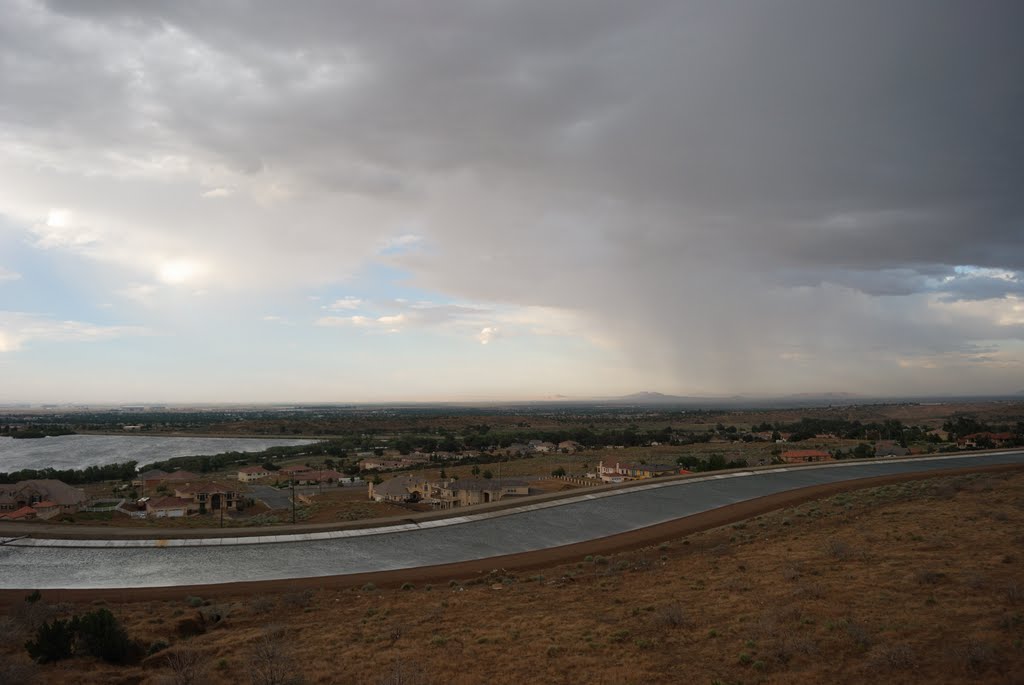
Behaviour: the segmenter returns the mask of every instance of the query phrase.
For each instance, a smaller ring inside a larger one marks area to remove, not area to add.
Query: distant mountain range
[[[718,396],[686,396],[670,395],[658,392],[643,391],[619,397],[601,400],[606,403],[620,403],[640,405],[746,405],[750,406],[790,404],[794,405],[809,404],[827,404],[837,402],[850,402],[864,399],[864,396],[846,392],[800,393],[776,396],[756,396],[740,395]]]

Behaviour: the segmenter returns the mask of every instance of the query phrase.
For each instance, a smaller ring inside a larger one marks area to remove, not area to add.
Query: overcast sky
[[[324,2],[9,0],[0,4],[0,401],[324,401],[488,399],[607,396],[645,390],[679,394],[847,392],[875,395],[1017,393],[1024,388],[1024,4],[1013,0],[652,2],[523,0]]]

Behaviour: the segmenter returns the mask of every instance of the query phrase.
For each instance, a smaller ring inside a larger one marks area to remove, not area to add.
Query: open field
[[[18,605],[4,622],[0,649],[6,669],[34,668],[38,683],[104,682],[156,683],[170,674],[168,655],[197,655],[207,670],[200,682],[244,682],[266,652],[310,683],[511,683],[534,682],[659,683],[979,682],[1018,683],[1024,670],[1024,473],[989,473],[911,481],[839,494],[610,557],[595,553],[571,563],[529,571],[452,574],[452,581],[382,589],[367,585],[317,590],[297,586],[243,595],[209,595],[209,607],[185,596],[202,592],[184,590],[167,601],[90,601],[56,607],[63,614],[107,606],[145,647],[164,640],[169,647],[130,666],[112,666],[81,657],[47,667],[27,667],[22,648],[28,611]],[[203,633],[184,639],[198,613],[207,615]]]

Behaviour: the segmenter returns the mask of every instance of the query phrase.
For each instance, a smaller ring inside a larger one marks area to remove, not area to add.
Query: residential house
[[[279,479],[289,481],[297,485],[306,484],[312,482],[316,482],[315,477],[316,471],[308,466],[299,464],[297,465],[291,465],[282,467],[276,472]]]
[[[556,445],[550,442],[537,439],[528,441],[528,445],[529,451],[543,453],[548,453],[553,451],[556,449]]]
[[[498,479],[468,478],[433,483],[430,494],[431,498],[438,507],[443,509],[475,505],[499,501],[507,497],[529,496],[529,487],[527,482],[519,479],[504,478]]]
[[[402,459],[387,459],[380,457],[373,457],[358,461],[358,466],[361,470],[368,471],[382,471],[401,468],[408,466],[412,463]]]
[[[145,509],[147,516],[154,518],[177,518],[186,516],[194,504],[194,500],[190,498],[182,498],[174,496],[166,496],[157,498],[147,498],[145,505]]]
[[[375,484],[371,481],[368,486],[368,498],[378,502],[416,502],[429,493],[429,484],[422,478],[418,478],[411,475],[403,475],[386,480],[379,484]]]
[[[445,494],[450,493],[451,506],[468,506],[499,501],[506,497],[516,497],[525,496],[531,494],[527,480],[515,478],[492,478],[468,477],[451,479],[446,483],[438,483],[439,487],[443,485]]]
[[[344,474],[332,469],[308,469],[308,470],[294,472],[292,477],[296,485],[315,485],[321,483],[331,483],[336,482],[344,478]]]
[[[826,451],[813,449],[803,449],[801,450],[786,450],[781,453],[780,457],[783,462],[788,463],[799,463],[814,462],[833,461],[832,455]]]
[[[200,479],[200,476],[194,473],[182,470],[173,471],[169,473],[156,469],[144,473],[141,477],[143,490],[144,494],[154,492],[162,486],[167,489],[171,489],[177,485],[182,484],[189,483]]]
[[[71,486],[61,481],[53,479],[34,479],[17,482],[13,484],[0,484],[0,512],[7,511],[11,512],[43,502],[53,505],[54,510],[51,515],[76,512],[88,499],[83,490]]]
[[[678,466],[659,464],[617,463],[606,465],[602,460],[599,464],[597,475],[603,481],[607,483],[619,483],[629,480],[637,480],[678,474],[680,470]]]
[[[230,511],[237,511],[242,495],[234,486],[215,482],[196,482],[175,487],[174,493],[177,498],[189,500],[188,511],[202,513],[217,511],[224,509]]]
[[[240,482],[249,483],[265,478],[271,474],[271,472],[262,466],[247,466],[239,469],[237,477]]]
[[[159,481],[166,477],[168,473],[160,469],[152,469],[140,474],[140,480],[144,481]]]
[[[569,453],[573,453],[583,448],[581,444],[575,441],[571,440],[567,440],[560,442],[557,446],[558,450],[564,452]]]
[[[874,452],[874,456],[878,457],[887,456],[905,456],[911,453],[909,448],[901,447],[898,442],[890,440],[878,441],[875,445]]]
[[[344,474],[334,469],[323,469],[315,472],[316,477],[318,482],[331,484],[332,483],[339,483],[348,477]]]
[[[0,520],[22,521],[29,520],[33,520],[38,517],[36,510],[30,506],[24,506],[13,511],[5,512],[0,513]]]
[[[957,440],[957,445],[962,448],[991,447],[1002,447],[1011,445],[1015,437],[1014,433],[1004,432],[1000,433],[988,432],[981,432],[959,437]]]
[[[60,506],[55,502],[44,500],[31,505],[35,512],[37,517],[44,520],[47,520],[56,516],[62,512]]]

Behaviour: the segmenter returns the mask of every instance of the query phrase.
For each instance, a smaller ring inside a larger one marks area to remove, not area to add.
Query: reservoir
[[[141,465],[178,456],[211,455],[230,451],[247,452],[258,452],[274,446],[294,446],[316,442],[306,439],[174,437],[130,435],[66,435],[32,439],[16,439],[0,436],[0,472],[11,472],[23,469],[41,469],[51,467],[57,469],[79,469],[134,460]]]

